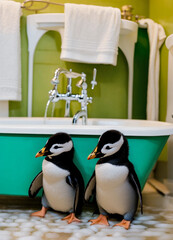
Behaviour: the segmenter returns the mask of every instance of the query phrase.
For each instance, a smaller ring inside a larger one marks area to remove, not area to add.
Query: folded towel
[[[21,8],[21,4],[17,2],[9,1],[0,1],[0,100],[21,100],[21,57],[20,34],[20,24]]]
[[[164,41],[166,37],[165,32],[163,28],[160,24],[155,23],[153,20],[149,19],[141,19],[140,21],[139,19],[139,24],[143,25],[147,25],[147,29],[149,38],[150,49],[149,62],[148,83],[147,98],[147,119],[150,120],[158,120],[159,116],[159,82],[160,62],[160,55],[159,50]]]
[[[118,46],[120,29],[121,17],[121,13],[118,8],[106,7],[79,4],[71,4],[67,3],[65,6],[65,23],[64,36],[62,44],[62,49],[61,56],[61,60],[82,62],[89,63],[99,63],[116,65],[117,63]]]

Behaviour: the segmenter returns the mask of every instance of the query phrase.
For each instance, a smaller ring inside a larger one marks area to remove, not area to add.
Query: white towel
[[[79,4],[71,4],[67,3],[65,6],[65,23],[64,36],[62,44],[62,49],[61,56],[61,60],[82,62],[89,63],[99,63],[116,65],[117,63],[118,46],[120,29],[121,18],[121,14],[120,9],[117,8],[88,5]]]
[[[159,50],[164,41],[166,37],[165,32],[163,28],[160,24],[155,23],[153,20],[149,19],[142,19],[138,22],[142,25],[147,25],[147,29],[149,38],[150,49],[149,62],[148,83],[147,98],[147,119],[150,120],[158,120],[159,116],[159,83],[160,63],[160,54]]]
[[[170,34],[166,40],[165,44],[168,50],[169,50],[168,59],[168,78],[167,95],[167,112],[166,121],[169,122],[173,123],[173,117],[172,119],[173,109],[173,34]],[[173,142],[173,135],[172,137],[171,136]],[[173,147],[173,144],[172,145]],[[173,149],[172,150],[173,152]]]
[[[0,100],[21,100],[21,56],[20,33],[20,24],[21,8],[21,4],[17,2],[9,1],[0,1]]]

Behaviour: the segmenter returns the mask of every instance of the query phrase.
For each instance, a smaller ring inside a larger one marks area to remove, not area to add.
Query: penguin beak
[[[100,153],[97,152],[98,148],[97,146],[92,153],[88,156],[87,160],[93,159],[99,156],[97,155]]]
[[[35,156],[36,158],[39,157],[44,156],[45,152],[46,147],[45,149],[45,147],[41,149]]]

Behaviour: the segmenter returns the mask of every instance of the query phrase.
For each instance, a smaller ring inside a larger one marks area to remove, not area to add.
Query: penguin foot
[[[115,226],[119,226],[124,227],[127,231],[130,227],[130,223],[132,222],[128,221],[127,221],[123,219],[120,223],[113,225]]]
[[[74,213],[72,213],[62,219],[63,220],[67,220],[68,224],[72,223],[73,222],[80,222],[82,221],[77,218],[76,217]]]
[[[105,216],[101,214],[97,217],[99,218],[89,220],[90,223],[91,221],[91,225],[97,224],[109,226],[109,224],[107,220],[107,216]]]
[[[49,208],[41,207],[43,208],[39,211],[33,213],[29,216],[34,216],[44,218],[46,213],[48,209]]]

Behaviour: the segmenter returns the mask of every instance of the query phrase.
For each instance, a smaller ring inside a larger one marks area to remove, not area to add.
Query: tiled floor
[[[49,239],[54,240],[56,239],[61,240],[67,240],[65,239],[74,240],[93,240],[97,239],[102,240],[111,240],[115,239],[122,240],[173,240],[173,209],[171,210],[159,209],[154,207],[144,206],[144,214],[142,215],[138,213],[129,230],[126,230],[120,227],[111,227],[118,222],[114,219],[109,220],[110,226],[108,227],[97,225],[90,226],[89,219],[93,217],[92,215],[92,211],[86,208],[83,212],[80,219],[83,221],[81,223],[77,223],[67,224],[66,221],[62,221],[61,219],[65,215],[50,211],[46,214],[45,218],[41,219],[36,217],[31,217],[30,213],[34,211],[34,210],[22,207],[23,208],[18,207],[18,208],[10,206],[9,210],[2,206],[0,213],[0,240],[45,240]]]

